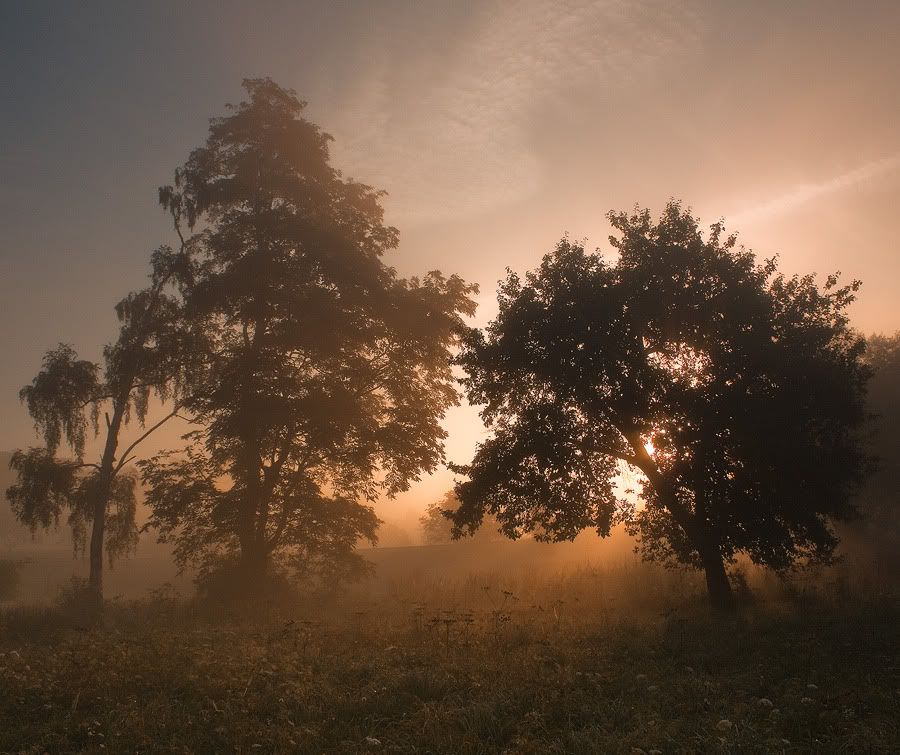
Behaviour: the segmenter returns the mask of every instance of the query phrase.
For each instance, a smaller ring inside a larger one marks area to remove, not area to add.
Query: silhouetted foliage
[[[424,539],[427,544],[439,544],[448,543],[454,541],[453,532],[452,514],[459,508],[460,503],[454,490],[449,490],[439,501],[435,501],[427,505],[425,513],[420,517],[419,521],[422,528]],[[484,518],[478,528],[467,533],[472,537],[480,541],[490,541],[502,536],[499,531],[499,526],[494,517],[488,514]]]
[[[861,360],[865,342],[849,328],[846,312],[859,283],[839,287],[836,274],[819,287],[813,276],[787,277],[777,273],[775,259],[761,264],[716,222],[705,239],[695,219],[672,200],[656,224],[647,210],[607,215],[618,236],[609,238],[619,257],[612,264],[565,238],[524,281],[511,271],[499,288],[499,315],[484,331],[470,331],[459,359],[471,403],[485,405],[482,415],[494,435],[479,446],[470,466],[456,468],[469,477],[455,488],[462,504],[453,518],[458,533],[478,526],[486,511],[496,515],[505,533],[513,538],[531,530],[548,539],[571,539],[585,527],[607,536],[614,521],[625,519],[646,558],[704,569],[712,603],[725,608],[733,599],[724,565],[745,552],[755,563],[782,570],[800,561],[828,561],[837,542],[829,522],[854,516],[850,497],[869,466],[858,433],[864,419],[864,393],[869,371]],[[641,506],[635,506],[615,489],[622,463],[642,473]]]
[[[36,431],[41,432],[47,449],[51,455],[55,453],[64,436],[77,458],[82,458],[89,424],[93,424],[94,432],[98,431],[99,410],[93,399],[100,393],[99,369],[96,364],[86,360],[80,360],[72,347],[61,343],[57,348],[46,353],[43,359],[42,369],[31,384],[22,388],[19,395],[34,420]],[[87,405],[91,407],[90,418],[84,410]]]
[[[8,489],[7,494],[16,517],[34,531],[40,528],[49,529],[58,526],[62,513],[67,512],[67,523],[71,530],[76,553],[85,551],[88,540],[88,529],[92,524],[99,485],[99,470],[81,463],[57,459],[45,447],[15,451],[9,465],[17,474],[19,482]],[[137,543],[135,516],[137,502],[135,493],[136,479],[131,473],[121,471],[113,476],[106,496],[105,539],[104,546],[110,563],[129,552]]]
[[[151,283],[147,289],[130,293],[115,306],[121,325],[117,341],[104,348],[104,369],[88,360],[81,360],[70,346],[62,344],[45,355],[40,373],[19,393],[44,441],[44,447],[14,452],[10,464],[19,481],[6,492],[17,518],[32,529],[55,527],[65,511],[77,552],[84,549],[89,540],[90,571],[89,594],[98,604],[102,599],[103,548],[110,561],[132,549],[137,543],[135,478],[126,468],[138,443],[175,414],[175,410],[147,430],[117,458],[117,451],[122,428],[135,418],[143,429],[152,392],[163,400],[181,394],[196,363],[184,358],[184,350],[193,350],[182,320],[179,299],[166,291],[185,273],[185,256],[164,246],[152,254]],[[89,430],[99,436],[101,412],[104,419],[105,439],[99,460],[85,461],[85,444]],[[74,455],[74,460],[60,459],[55,455],[64,440]]]
[[[868,387],[868,408],[872,415],[871,451],[878,460],[877,470],[867,478],[858,501],[865,519],[854,529],[865,533],[863,545],[866,551],[882,559],[890,559],[896,567],[900,558],[900,445],[895,434],[900,426],[900,331],[891,336],[873,335],[867,338],[866,362],[874,372]]]
[[[202,429],[192,435],[188,452],[164,454],[142,465],[152,518],[163,539],[175,541],[178,563],[197,562],[205,572],[236,560],[250,585],[275,566],[305,573],[353,574],[365,566],[352,549],[360,537],[374,542],[377,520],[370,505],[380,493],[395,494],[442,461],[444,433],[439,423],[447,407],[458,402],[448,359],[463,327],[461,316],[473,313],[472,286],[437,272],[405,281],[380,258],[397,244],[397,229],[384,225],[380,191],[345,178],[329,164],[328,135],[300,116],[304,102],[266,78],[244,81],[249,98],[212,122],[206,145],[193,151],[185,165],[176,171],[174,185],[160,189],[160,201],[176,220],[195,232],[186,242],[197,273],[186,290],[188,312],[206,327],[212,347],[206,357],[210,366],[203,386],[185,403]]]

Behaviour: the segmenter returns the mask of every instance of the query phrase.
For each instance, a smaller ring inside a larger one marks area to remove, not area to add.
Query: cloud
[[[489,11],[480,6],[464,22],[442,28],[443,19],[434,19],[423,33],[421,19],[389,19],[365,53],[365,73],[343,93],[328,126],[336,138],[334,149],[337,164],[353,167],[347,172],[390,191],[388,206],[391,220],[408,225],[471,215],[533,195],[541,185],[540,151],[531,142],[536,124],[554,119],[552,108],[579,107],[565,100],[567,94],[591,88],[593,97],[640,80],[686,44],[693,34],[694,18],[684,10],[674,11],[666,0],[536,1],[527,4],[499,3]]]
[[[761,220],[790,211],[817,199],[833,194],[883,176],[900,169],[900,151],[892,155],[869,162],[855,169],[816,183],[802,183],[770,200],[742,210],[728,217],[729,223],[738,225]]]

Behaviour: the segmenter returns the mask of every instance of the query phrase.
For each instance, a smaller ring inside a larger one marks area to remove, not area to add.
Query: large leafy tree
[[[703,569],[712,603],[724,608],[733,602],[726,566],[741,552],[765,566],[783,570],[800,560],[829,560],[837,541],[829,523],[854,515],[850,497],[869,464],[859,440],[868,370],[861,361],[865,342],[849,328],[846,312],[859,283],[841,286],[833,275],[820,287],[813,276],[787,277],[778,273],[774,259],[759,265],[718,222],[705,237],[693,216],[673,200],[656,223],[647,210],[607,215],[618,235],[610,238],[618,257],[611,263],[565,238],[524,281],[511,272],[499,290],[499,315],[484,331],[470,331],[459,359],[471,402],[484,405],[482,415],[494,434],[479,447],[456,490],[462,504],[454,516],[458,532],[477,526],[486,512],[494,513],[510,537],[531,530],[548,539],[568,539],[589,526],[606,536],[616,519],[626,520],[646,558]],[[634,469],[642,480],[641,503],[635,506],[617,492],[622,464]]]
[[[231,562],[241,579],[253,585],[275,565],[293,567],[297,572],[355,570],[361,566],[352,549],[359,538],[374,540],[377,521],[370,504],[381,494],[394,495],[442,460],[444,433],[439,424],[446,409],[457,401],[449,358],[463,328],[463,316],[474,312],[473,286],[435,271],[420,278],[402,279],[380,258],[398,243],[397,230],[384,224],[380,192],[344,177],[329,164],[329,136],[300,116],[304,103],[269,79],[244,81],[248,99],[211,122],[208,139],[175,174],[175,185],[160,190],[161,202],[192,235],[185,242],[198,273],[186,291],[190,316],[205,323],[210,342],[208,379],[186,404],[199,426],[187,451],[162,455],[142,465],[152,520],[163,538],[174,540],[179,563],[195,562],[207,571]]]
[[[104,549],[110,562],[133,548],[137,541],[135,479],[128,466],[141,442],[177,414],[177,405],[150,427],[145,426],[150,398],[154,394],[163,401],[180,396],[196,363],[183,358],[189,343],[174,282],[185,277],[187,261],[182,252],[162,246],[152,254],[150,284],[144,289],[129,294],[115,306],[120,325],[118,339],[103,350],[103,366],[79,358],[71,346],[63,344],[46,353],[40,373],[19,392],[45,445],[16,451],[9,462],[18,479],[6,492],[17,518],[33,529],[57,526],[62,515],[66,513],[77,551],[89,548],[89,595],[98,606],[102,602]],[[120,454],[119,448],[122,431],[134,419],[141,431]],[[91,431],[96,436],[103,434],[98,458],[86,456],[86,442]],[[71,455],[59,459],[57,452],[66,445]]]

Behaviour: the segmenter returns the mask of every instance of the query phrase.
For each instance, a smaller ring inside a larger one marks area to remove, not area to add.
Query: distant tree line
[[[47,353],[38,376],[20,392],[44,444],[13,454],[17,482],[7,492],[17,518],[34,529],[69,520],[77,546],[90,552],[90,599],[101,605],[103,562],[125,554],[137,541],[135,490],[140,474],[150,512],[148,526],[173,545],[179,566],[196,565],[202,576],[223,575],[239,589],[254,590],[276,571],[343,579],[366,570],[355,543],[376,538],[375,500],[395,495],[444,462],[442,417],[458,400],[454,368],[463,369],[462,386],[492,432],[467,465],[451,465],[460,478],[452,494],[429,509],[422,521],[429,542],[473,533],[488,520],[506,536],[564,540],[590,528],[605,536],[620,521],[638,538],[644,558],[703,570],[712,604],[723,609],[734,604],[727,568],[740,553],[776,570],[832,558],[837,542],[832,524],[857,515],[854,496],[873,466],[866,440],[866,382],[882,362],[896,365],[896,343],[875,340],[867,362],[864,341],[849,325],[847,311],[860,284],[780,274],[775,259],[760,262],[717,222],[705,234],[689,211],[673,200],[656,221],[647,210],[611,214],[613,256],[607,259],[566,238],[524,279],[511,271],[498,289],[499,314],[484,330],[465,326],[474,311],[476,286],[436,271],[406,280],[382,260],[398,243],[398,231],[384,223],[381,192],[345,177],[329,164],[329,136],[301,116],[305,103],[267,78],[244,81],[247,99],[211,121],[207,143],[193,151],[158,196],[180,243],[153,252],[147,288],[127,294],[116,307],[121,329],[98,366],[64,344]],[[184,448],[139,458],[141,441],[176,417],[189,422]],[[640,474],[640,503],[617,489],[625,467]],[[158,421],[147,422],[154,398],[167,408]],[[89,433],[101,438],[99,456],[86,454]],[[124,430],[136,422],[136,437],[124,440]]]
[[[419,521],[421,527],[424,543],[431,545],[448,544],[460,538],[454,536],[453,524],[451,518],[461,504],[454,490],[450,490],[439,500],[429,503]],[[499,525],[495,518],[488,514],[480,524],[478,528],[470,533],[471,537],[479,542],[489,542],[504,538]]]

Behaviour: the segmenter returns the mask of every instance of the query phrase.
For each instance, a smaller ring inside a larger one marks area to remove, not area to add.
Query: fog
[[[0,303],[0,753],[430,753],[450,755],[900,752],[900,316],[895,221],[900,191],[900,2],[588,0],[212,3],[6,4],[1,24]]]

